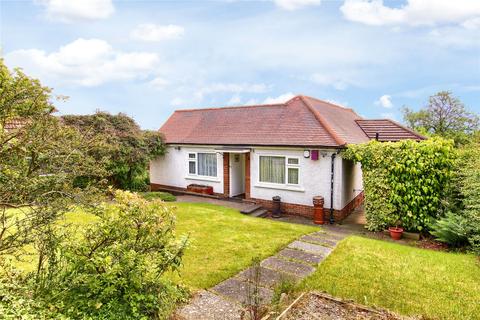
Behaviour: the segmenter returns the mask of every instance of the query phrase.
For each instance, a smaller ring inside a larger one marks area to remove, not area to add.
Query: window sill
[[[299,186],[286,185],[276,184],[270,184],[258,183],[253,187],[272,189],[285,190],[290,191],[301,192],[305,192],[305,190],[303,187]]]
[[[190,180],[208,181],[211,182],[221,182],[219,178],[215,177],[201,176],[186,176],[185,179]]]

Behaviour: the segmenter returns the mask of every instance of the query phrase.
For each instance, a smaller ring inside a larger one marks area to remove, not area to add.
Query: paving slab
[[[289,279],[295,281],[299,279],[290,274],[281,272],[281,271],[269,269],[268,268],[260,267],[260,286],[272,288],[279,284],[283,281]],[[237,277],[241,278],[246,280],[253,281],[255,277],[255,268],[248,268],[237,275]]]
[[[277,254],[283,258],[292,259],[306,263],[314,265],[316,265],[322,261],[324,259],[322,255],[318,255],[310,253],[300,250],[286,248],[282,250]]]
[[[339,240],[329,239],[325,237],[319,237],[311,235],[305,235],[298,239],[301,241],[307,242],[311,242],[317,244],[324,245],[330,247],[335,247]]]
[[[211,292],[204,290],[202,290],[193,297],[189,304],[182,307],[176,311],[176,316],[181,319],[186,320],[197,320],[201,319],[206,320],[240,320],[243,309],[240,305],[231,302]]]
[[[314,272],[315,268],[309,265],[304,264],[285,260],[275,256],[266,259],[261,262],[261,266],[264,267],[288,273],[302,278]]]
[[[242,279],[231,278],[222,282],[211,289],[215,293],[219,294],[221,296],[244,305],[248,301],[247,296],[247,287],[250,293],[253,291],[253,286]],[[259,292],[261,304],[269,304],[273,296],[273,290],[262,287],[259,287]]]
[[[325,256],[329,254],[332,250],[333,249],[323,246],[309,243],[296,240],[288,245],[288,248],[297,249],[305,251],[311,253]]]
[[[344,238],[348,236],[349,235],[344,233],[330,232],[326,232],[322,231],[324,232],[316,232],[309,235],[313,236],[318,237],[320,238],[332,240],[337,242],[344,239]]]
[[[337,228],[332,230],[333,229],[319,231],[309,234],[316,237],[322,237],[326,239],[338,240],[339,241],[344,239],[350,235],[350,233],[346,232],[345,233],[345,229],[338,230],[340,229]]]

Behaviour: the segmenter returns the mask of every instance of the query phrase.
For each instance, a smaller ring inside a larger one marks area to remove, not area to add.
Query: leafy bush
[[[458,159],[455,163],[454,175],[449,204],[450,209],[455,212],[448,215],[433,225],[433,233],[439,240],[454,246],[468,243],[474,250],[478,254],[480,254],[480,143],[472,143],[472,144],[460,150]]]
[[[167,318],[177,303],[185,301],[188,296],[187,290],[171,282],[164,277],[164,272],[178,271],[187,242],[186,238],[177,240],[175,236],[175,219],[171,207],[158,200],[147,201],[135,193],[116,191],[114,203],[102,205],[93,211],[97,218],[80,232],[67,225],[56,229],[56,241],[46,241],[42,244],[48,249],[38,255],[45,255],[44,262],[33,275],[25,277],[9,289],[11,300],[4,309],[12,313],[17,305],[25,305],[29,314],[39,309],[49,317],[83,319],[143,319],[147,318],[160,319]],[[12,282],[2,277],[1,286]]]
[[[176,201],[176,197],[173,195],[167,192],[143,192],[145,193],[141,193],[142,197],[147,200],[151,200],[158,199],[168,202],[171,202]]]
[[[362,164],[365,195],[365,206],[367,223],[366,227],[370,230],[378,231],[395,224],[398,219],[406,230],[419,231],[425,230],[442,212],[443,204],[452,173],[451,171],[455,155],[452,141],[436,138],[418,142],[410,140],[405,140],[397,142],[385,142],[371,141],[365,144],[349,146],[343,156],[347,158]]]
[[[467,220],[463,216],[450,212],[448,212],[446,216],[438,220],[432,227],[433,231],[431,232],[439,241],[447,243],[452,246],[458,247],[465,246],[468,242],[468,224]]]

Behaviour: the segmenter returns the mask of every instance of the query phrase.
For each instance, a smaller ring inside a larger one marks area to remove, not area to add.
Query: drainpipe
[[[334,222],[334,210],[333,206],[334,192],[334,171],[335,167],[334,165],[335,161],[336,153],[333,153],[331,159],[331,183],[330,202],[330,216],[329,220],[330,224],[333,224]]]

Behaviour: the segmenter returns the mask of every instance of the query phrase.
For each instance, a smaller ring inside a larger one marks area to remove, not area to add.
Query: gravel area
[[[308,293],[293,305],[279,320],[365,320],[389,320],[406,319],[393,314],[387,311],[373,309],[360,305],[334,298],[321,293]]]

